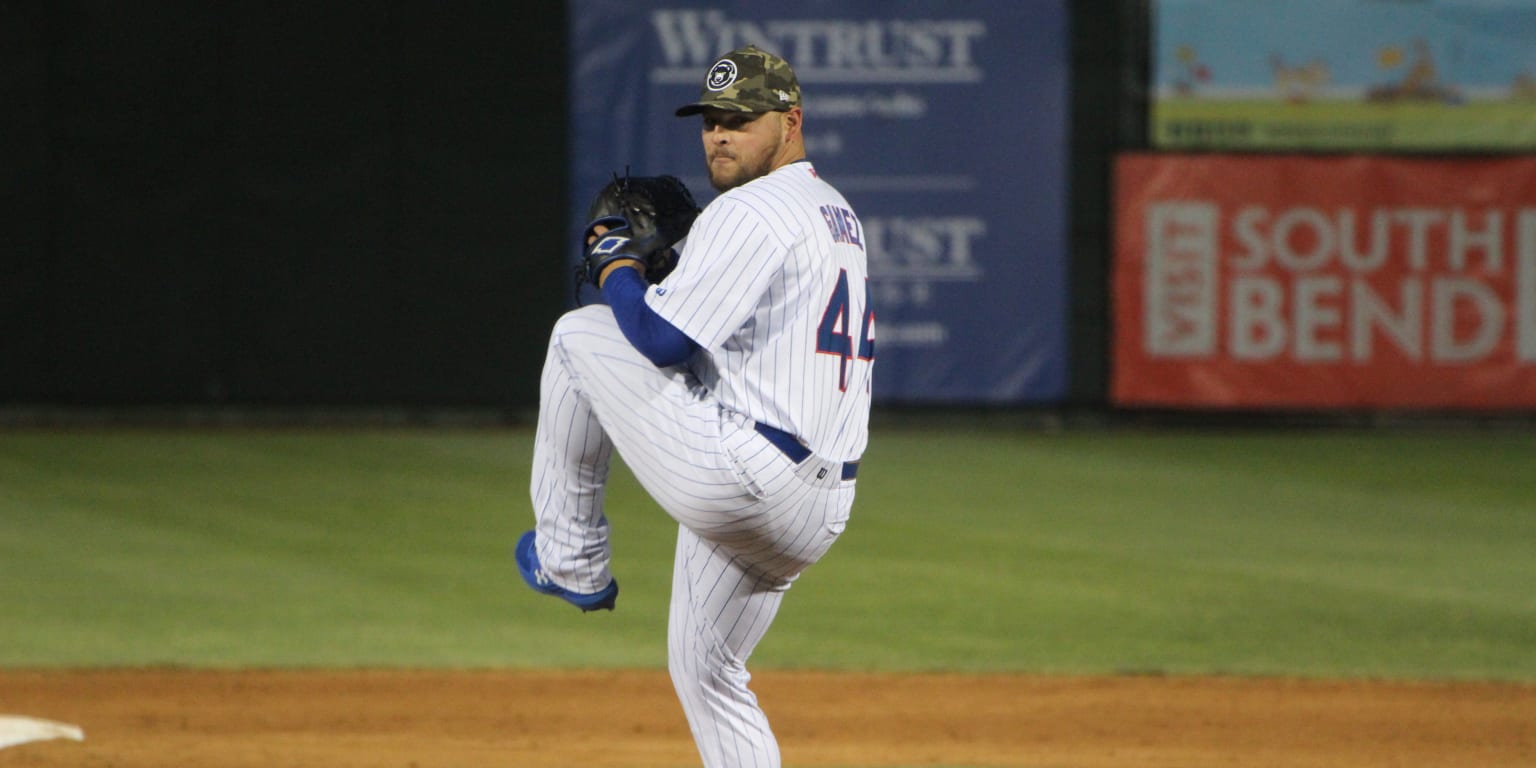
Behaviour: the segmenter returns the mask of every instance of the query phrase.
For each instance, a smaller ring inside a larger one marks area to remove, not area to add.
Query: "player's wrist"
[[[615,270],[621,268],[630,268],[635,269],[643,278],[645,274],[645,267],[643,262],[637,259],[631,258],[619,258],[604,266],[600,273],[597,282],[600,290],[602,285]]]

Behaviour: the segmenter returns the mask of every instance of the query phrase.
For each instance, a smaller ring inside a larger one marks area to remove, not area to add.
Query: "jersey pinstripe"
[[[690,366],[705,387],[713,391],[724,408],[798,436],[817,455],[836,461],[858,460],[867,444],[874,321],[867,299],[867,262],[860,225],[845,197],[818,177],[811,163],[800,160],[723,194],[707,207],[691,229],[675,272],[647,292],[647,305],[702,346]]]

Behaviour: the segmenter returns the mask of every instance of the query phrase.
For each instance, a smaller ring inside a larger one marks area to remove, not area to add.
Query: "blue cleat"
[[[601,610],[613,610],[618,592],[617,581],[613,580],[603,589],[596,593],[584,594],[568,591],[554,584],[540,564],[535,551],[535,531],[530,530],[522,535],[515,549],[515,559],[519,570],[526,583],[537,592],[561,598],[586,612]]]

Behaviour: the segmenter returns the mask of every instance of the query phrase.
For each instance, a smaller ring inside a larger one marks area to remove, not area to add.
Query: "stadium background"
[[[569,299],[565,229],[538,223],[563,222],[569,181],[567,34],[563,3],[461,3],[443,7],[396,2],[362,15],[340,4],[206,6],[163,1],[130,8],[112,2],[6,4],[1,88],[7,104],[0,193],[10,214],[0,223],[6,279],[0,286],[0,405],[13,421],[145,414],[182,418],[208,413],[389,412],[406,419],[452,411],[493,419],[524,416],[533,405],[544,332]],[[1144,10],[1108,0],[1073,5],[1070,390],[1065,407],[1095,409],[1105,406],[1109,167],[1114,152],[1142,143],[1145,105],[1125,102],[1125,82],[1140,66]]]
[[[7,4],[0,90],[5,99],[0,254],[7,278],[0,284],[0,416],[12,423],[115,419],[340,419],[522,421],[534,406],[545,328],[570,302],[569,202],[586,196],[572,180],[572,158],[587,155],[572,139],[571,28],[567,3],[543,2],[514,10],[495,3],[464,3],[442,8],[400,2],[361,16],[338,4],[208,7],[164,1],[130,9],[110,2]],[[1192,46],[1163,51],[1184,37],[1153,40],[1152,5],[1144,0],[1086,0],[1067,4],[1069,72],[1065,177],[1051,193],[1064,198],[1065,247],[1047,242],[1044,259],[1066,258],[1061,312],[1031,310],[1030,323],[1060,321],[1066,344],[1047,338],[1054,379],[1026,398],[945,396],[943,384],[927,383],[922,405],[979,406],[1086,421],[1148,418],[1169,400],[1114,389],[1114,362],[1139,377],[1189,389],[1211,366],[1177,378],[1112,343],[1115,276],[1115,217],[1141,203],[1114,199],[1116,162],[1138,154],[1162,157],[1175,182],[1222,140],[1199,125],[1230,126],[1244,103],[1170,98],[1206,66]],[[1496,149],[1429,152],[1390,148],[1378,157],[1507,158],[1516,163],[1488,184],[1445,193],[1450,205],[1528,186],[1529,119],[1495,136]],[[1457,394],[1461,414],[1525,419],[1529,369],[1504,366],[1477,377],[1513,380],[1501,390]],[[1288,409],[1278,421],[1380,422],[1389,403],[1334,377],[1344,408]],[[1328,146],[1279,147],[1239,146],[1270,181],[1270,188],[1318,183],[1294,174],[1284,157],[1367,157]],[[1180,394],[1194,419],[1256,415]],[[1280,365],[1249,372],[1245,385],[1318,370]],[[1183,138],[1151,146],[1150,117],[1184,128]],[[890,376],[910,377],[926,357],[889,358]],[[1198,2],[1168,2],[1169,19],[1200,19]],[[988,306],[1008,301],[995,274],[981,283]],[[1425,181],[1405,175],[1401,184],[1438,184],[1462,171],[1450,164]],[[968,359],[930,358],[952,368],[979,363],[987,352],[975,344]],[[1284,393],[1252,398],[1261,404],[1287,405]],[[1007,214],[988,214],[985,226],[1001,231]],[[887,413],[914,403],[876,398]],[[1476,407],[1480,395],[1502,403],[1497,409]],[[1121,316],[1128,339],[1140,318]]]

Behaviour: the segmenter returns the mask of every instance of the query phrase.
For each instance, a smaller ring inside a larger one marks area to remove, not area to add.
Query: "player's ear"
[[[781,124],[784,134],[785,139],[792,138],[799,134],[802,125],[803,115],[801,107],[795,106],[782,113]]]

